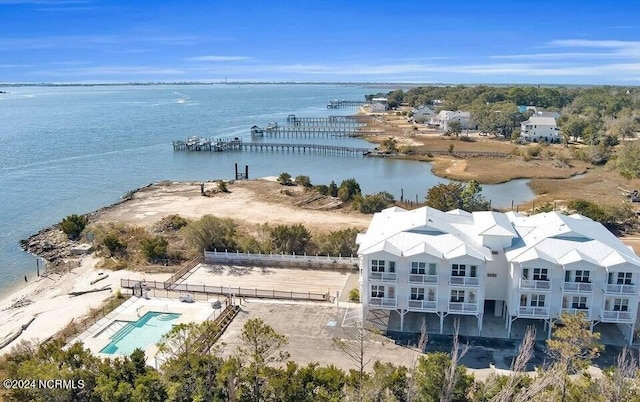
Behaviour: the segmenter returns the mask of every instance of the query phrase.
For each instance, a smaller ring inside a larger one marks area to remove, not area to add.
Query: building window
[[[390,273],[394,273],[396,272],[395,267],[395,261],[389,261],[388,263],[389,267],[389,271]]]
[[[522,294],[520,297],[520,306],[522,307],[526,307],[527,305],[527,295]]]
[[[586,270],[576,270],[575,273],[574,278],[574,282],[579,283],[590,283],[590,271]],[[565,274],[565,282],[571,282],[571,275],[572,271],[566,271]]]
[[[424,275],[426,272],[426,264],[423,262],[412,262],[411,265],[411,274],[415,274]]]
[[[451,293],[451,302],[464,303],[465,295],[463,290],[452,290]]]
[[[572,302],[572,308],[575,309],[587,309],[587,297],[581,296],[574,296]]]
[[[371,263],[371,271],[374,272],[385,272],[385,261],[383,260],[372,260]]]
[[[532,295],[531,296],[531,307],[544,307],[545,303],[545,295],[538,294],[534,294]]]
[[[411,294],[410,296],[411,300],[424,300],[424,288],[411,288]]]
[[[464,277],[466,274],[466,265],[462,264],[452,264],[452,271],[451,276]]]
[[[632,273],[630,272],[618,272],[617,275],[617,284],[621,284],[630,285],[632,284]]]
[[[436,264],[434,263],[429,263],[429,275],[436,275]]]
[[[433,289],[428,289],[428,301],[435,301],[435,290]]]
[[[474,277],[473,278],[477,277],[477,266],[473,265],[472,265],[470,267],[470,277]]]
[[[628,299],[627,299],[618,298],[614,299],[614,307],[613,311],[628,311],[628,307],[629,301]]]
[[[529,269],[527,268],[523,268],[522,271],[522,278],[526,280],[530,279],[529,278]]]
[[[385,290],[384,285],[371,285],[371,297],[374,298],[384,298],[384,294]]]
[[[533,280],[546,281],[548,280],[548,269],[540,268],[534,268],[533,271]]]

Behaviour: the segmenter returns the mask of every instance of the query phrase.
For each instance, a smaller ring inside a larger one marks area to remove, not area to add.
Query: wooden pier
[[[327,103],[327,108],[330,109],[353,108],[363,106],[368,103],[364,101],[342,100],[332,100]]]
[[[268,136],[273,137],[332,137],[358,137],[384,134],[384,130],[378,129],[369,129],[358,126],[339,127],[323,126],[284,126],[270,125],[265,128],[254,126],[251,129],[251,137],[258,137]]]
[[[317,152],[321,153],[342,155],[363,156],[367,155],[372,151],[368,148],[329,145],[309,144],[265,143],[243,143],[242,146],[243,150],[258,151],[285,151],[305,153]]]
[[[173,142],[173,150],[200,151],[209,151],[220,152],[234,150],[241,150],[242,141],[238,138],[222,138],[216,139],[208,138],[190,137],[185,141],[179,140]]]
[[[287,117],[287,124],[295,126],[318,126],[322,127],[333,126],[359,126],[365,124],[355,116],[340,116],[318,117],[298,117],[292,114]]]
[[[356,147],[329,145],[313,144],[273,143],[261,143],[255,142],[247,143],[237,138],[229,140],[214,140],[195,137],[191,137],[185,141],[173,141],[173,147],[174,151],[202,151],[215,152],[238,151],[277,151],[284,152],[313,153],[311,152],[338,155],[361,156],[367,156],[371,154],[371,149],[362,147]]]

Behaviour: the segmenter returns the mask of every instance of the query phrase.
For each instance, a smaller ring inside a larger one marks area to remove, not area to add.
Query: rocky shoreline
[[[60,229],[58,223],[40,230],[26,239],[24,239],[19,242],[23,250],[46,261],[48,271],[54,271],[62,269],[71,269],[76,267],[80,264],[81,256],[74,255],[71,250],[82,242],[69,240],[66,236]],[[131,200],[132,200],[135,194],[145,189],[161,183],[151,183],[145,186],[127,192],[121,199],[114,203],[83,215],[87,218],[89,223],[93,221],[103,213]]]

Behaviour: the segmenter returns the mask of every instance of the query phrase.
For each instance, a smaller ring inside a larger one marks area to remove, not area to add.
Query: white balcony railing
[[[436,311],[437,309],[437,302],[435,301],[417,300],[408,300],[408,305],[409,309],[415,310],[428,311]]]
[[[478,303],[452,302],[449,302],[448,311],[449,313],[470,314],[476,314],[478,311]]]
[[[591,310],[589,309],[568,308],[567,308],[562,308],[562,312],[564,313],[568,313],[574,315],[581,313],[585,316],[585,319],[590,320],[591,314]]]
[[[530,307],[520,306],[518,310],[518,316],[522,317],[539,318],[548,318],[549,314],[549,307]]]
[[[396,282],[397,280],[397,275],[396,273],[376,272],[370,272],[369,275],[369,279],[372,280],[384,282]]]
[[[633,312],[629,311],[616,311],[604,310],[601,317],[601,321],[612,322],[628,322],[633,320]]]
[[[605,293],[610,294],[633,295],[637,294],[637,286],[632,284],[607,284],[604,289]]]
[[[449,284],[452,286],[463,287],[478,287],[479,285],[479,278],[475,277],[457,276],[451,276],[449,280]]]
[[[436,275],[411,274],[410,274],[409,277],[409,283],[415,284],[436,283],[438,282],[438,276]]]
[[[520,289],[534,290],[541,291],[551,291],[551,281],[547,280],[534,280],[520,279]]]
[[[582,293],[592,293],[594,288],[593,283],[579,282],[564,282],[563,287],[563,292]]]
[[[371,297],[369,300],[369,305],[374,306],[376,306],[384,308],[396,308],[397,304],[397,299],[385,298],[379,298]]]

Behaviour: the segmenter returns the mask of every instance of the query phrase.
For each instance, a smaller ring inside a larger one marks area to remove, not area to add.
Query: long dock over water
[[[252,137],[268,136],[297,137],[356,137],[372,135],[383,135],[385,130],[375,129],[366,129],[358,126],[344,127],[333,127],[305,126],[307,127],[269,125],[265,128],[254,126],[250,129]]]
[[[368,103],[364,101],[342,100],[332,100],[327,103],[327,108],[330,109],[351,108],[363,106]]]
[[[364,124],[367,116],[340,116],[318,117],[299,117],[292,114],[287,117],[287,123],[294,126],[359,126]]]
[[[228,139],[208,139],[195,137],[191,137],[186,141],[173,141],[173,147],[174,151],[201,151],[216,152],[239,151],[276,151],[285,152],[312,153],[310,152],[339,155],[360,156],[367,156],[371,154],[371,149],[362,147],[356,147],[329,145],[313,144],[273,143],[252,142],[247,143],[238,138]]]

